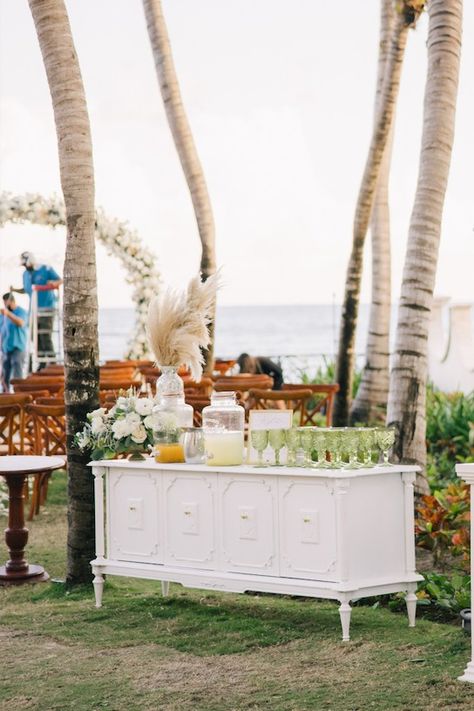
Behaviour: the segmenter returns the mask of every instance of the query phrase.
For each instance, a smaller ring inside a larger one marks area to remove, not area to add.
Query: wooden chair
[[[238,391],[243,394],[248,392],[251,388],[262,390],[269,389],[270,391],[273,386],[273,379],[269,376],[265,375],[241,374],[234,376],[227,376],[217,379],[214,384],[214,390],[218,392],[229,390],[230,391]]]
[[[299,413],[299,421],[300,427],[303,423],[305,418],[306,405],[312,394],[310,389],[288,390],[266,390],[250,389],[247,404],[247,409],[270,409],[275,408],[276,403],[283,403],[286,409],[292,409],[294,413]]]
[[[137,379],[111,379],[107,378],[105,379],[101,379],[100,382],[99,387],[101,391],[112,390],[117,391],[121,390],[126,391],[132,388],[140,389],[141,385],[141,380]]]
[[[32,418],[35,436],[35,449],[34,454],[47,456],[66,455],[65,404],[51,405],[30,404],[25,407],[26,415]],[[45,472],[35,476],[28,520],[32,520],[34,516],[39,513],[40,507],[46,501],[50,472]]]
[[[329,384],[296,384],[284,383],[282,388],[286,390],[295,390],[303,388],[311,390],[312,396],[311,400],[307,404],[306,409],[302,425],[318,426],[318,415],[325,415],[325,426],[331,427],[334,402],[336,394],[339,390],[339,386],[337,383]]]
[[[62,396],[57,397],[51,396],[38,397],[34,399],[34,402],[39,405],[47,405],[52,406],[61,405],[65,405],[64,397]]]
[[[219,373],[219,376],[225,376],[228,371],[236,364],[236,360],[227,359],[223,359],[217,358],[214,362],[213,371]]]
[[[12,379],[11,382],[15,393],[20,392],[48,391],[50,393],[62,393],[64,390],[64,379],[58,376],[53,378],[44,376],[34,377],[36,378],[31,377],[27,379]]]
[[[32,402],[32,396],[27,393],[12,394],[4,393],[0,395],[0,406],[2,414],[0,416],[0,450],[2,454],[10,454],[14,455],[27,454],[32,454],[31,440],[28,440],[27,421],[25,413],[25,406]],[[13,408],[10,414],[8,408]]]
[[[185,402],[193,406],[194,410],[193,419],[193,425],[196,427],[202,427],[202,411],[204,407],[210,405],[210,398],[197,395],[187,394],[185,391]]]
[[[22,453],[23,447],[21,422],[22,418],[22,407],[18,404],[0,404],[0,455],[13,455]]]
[[[202,398],[203,397],[208,398],[213,388],[214,383],[212,379],[207,377],[202,377],[200,381],[196,381],[186,375],[183,379],[185,394],[194,395]]]

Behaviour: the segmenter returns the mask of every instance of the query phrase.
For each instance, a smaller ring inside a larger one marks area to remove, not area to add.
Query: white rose
[[[100,408],[95,410],[90,413],[90,416],[92,420],[95,418],[103,418],[106,413],[106,409],[104,408]]]
[[[131,429],[129,425],[125,419],[120,419],[113,422],[112,429],[115,439],[120,439],[126,437],[131,434]]]
[[[149,429],[154,429],[155,420],[155,416],[153,415],[149,415],[144,418],[143,423],[144,426]]]
[[[141,418],[139,414],[135,412],[131,412],[126,415],[125,420],[127,423],[131,431],[136,427],[141,424]]]
[[[124,410],[128,409],[129,403],[129,398],[123,396],[119,396],[116,401],[116,408]]]
[[[147,437],[147,433],[145,429],[142,425],[138,425],[131,433],[131,438],[135,443],[140,444],[144,442]]]
[[[106,431],[106,426],[102,418],[100,416],[98,417],[93,417],[91,421],[91,430],[93,434],[100,434]]]
[[[148,398],[138,398],[135,404],[135,409],[138,414],[142,416],[147,416],[151,414],[154,405],[152,401]]]

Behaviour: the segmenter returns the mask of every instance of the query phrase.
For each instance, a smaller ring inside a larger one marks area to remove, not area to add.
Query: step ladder
[[[63,344],[62,311],[61,292],[59,287],[50,285],[33,285],[31,294],[29,318],[29,325],[27,349],[27,360],[29,373],[35,372],[42,367],[50,363],[64,363]],[[38,307],[38,293],[41,291],[56,291],[57,295],[54,307],[48,308]],[[50,333],[53,346],[53,350],[48,352],[41,351],[39,347],[40,341],[40,336]],[[45,329],[42,325],[40,320],[43,316],[52,319],[52,329]]]

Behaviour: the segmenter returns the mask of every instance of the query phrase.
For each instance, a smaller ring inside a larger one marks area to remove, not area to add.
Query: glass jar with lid
[[[202,426],[204,430],[205,448],[208,465],[237,465],[243,463],[244,441],[244,409],[241,405],[237,404],[235,392],[214,392],[211,396],[211,404],[202,410]]]

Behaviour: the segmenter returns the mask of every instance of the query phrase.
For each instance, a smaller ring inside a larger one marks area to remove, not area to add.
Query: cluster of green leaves
[[[457,616],[462,609],[470,608],[471,602],[471,578],[468,574],[455,573],[451,576],[448,576],[433,572],[424,574],[424,581],[419,584],[417,594],[419,607],[428,607],[445,614],[441,616],[452,617]]]
[[[474,391],[466,395],[462,393],[444,393],[431,387],[427,391],[427,404],[426,408],[427,428],[426,434],[428,458],[428,476],[432,489],[436,489],[456,479],[455,466],[456,462],[474,462]]]
[[[420,497],[416,507],[415,531],[417,545],[432,552],[435,565],[440,567],[445,563],[448,556],[461,556],[460,567],[469,570],[470,530],[470,506],[469,487],[462,482],[451,482],[447,487],[432,494]]]

